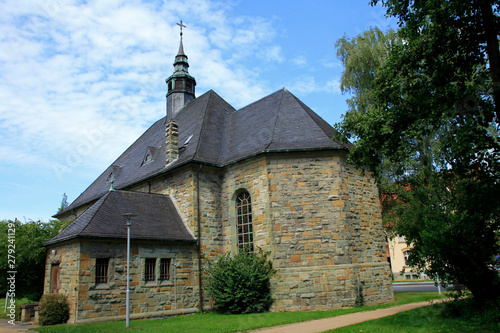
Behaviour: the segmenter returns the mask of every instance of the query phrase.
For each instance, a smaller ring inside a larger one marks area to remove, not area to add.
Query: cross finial
[[[183,23],[181,19],[180,23],[178,23],[176,24],[180,26],[180,35],[182,38],[183,34],[182,29],[186,27]]]

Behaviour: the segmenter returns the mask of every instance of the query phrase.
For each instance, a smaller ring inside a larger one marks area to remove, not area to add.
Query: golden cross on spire
[[[186,27],[183,23],[181,19],[180,23],[178,23],[176,24],[180,26],[180,35],[182,38],[183,34],[182,29]]]

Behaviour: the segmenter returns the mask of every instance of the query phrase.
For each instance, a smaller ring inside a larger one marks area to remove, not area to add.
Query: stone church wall
[[[166,194],[173,198],[185,222],[196,237],[198,236],[197,178],[199,173],[201,229],[203,256],[203,264],[223,253],[238,252],[236,222],[236,196],[246,190],[251,194],[254,229],[254,245],[270,252],[277,273],[272,282],[274,304],[271,311],[289,311],[322,310],[354,305],[358,282],[362,285],[366,304],[384,303],[393,299],[389,266],[385,258],[380,207],[376,185],[369,173],[363,174],[345,165],[345,152],[318,152],[269,154],[257,156],[223,168],[188,166],[135,186],[129,190]],[[132,283],[131,298],[132,318],[190,312],[199,309],[197,244],[169,244],[153,243],[132,244]],[[57,255],[51,257],[49,248],[48,263],[58,259],[62,265],[74,266],[62,278],[72,282],[63,284],[77,286],[60,292],[71,298],[73,309],[78,308],[78,321],[89,321],[103,318],[125,319],[126,260],[125,242],[82,241],[81,246],[77,241],[72,245],[55,246]],[[172,283],[146,286],[143,281],[144,257],[172,257],[172,268],[176,276]],[[110,257],[110,283],[106,286],[96,286],[95,281],[95,260],[100,257]],[[205,296],[206,307],[211,301]],[[50,288],[46,280],[46,291]]]
[[[271,251],[269,234],[272,227],[270,222],[269,207],[269,197],[267,194],[268,185],[267,172],[267,160],[264,155],[256,158],[244,161],[227,167],[224,179],[222,193],[222,210],[223,248],[223,252],[227,252],[238,253],[237,241],[236,212],[236,198],[242,191],[246,191],[250,194],[252,202],[252,215],[254,227],[254,245],[266,251]]]
[[[179,210],[181,216],[191,231],[195,234],[197,233],[196,212],[196,170],[195,172],[196,166],[187,166],[166,174],[155,179],[135,186],[128,189],[127,190],[149,193],[163,194],[170,195]]]
[[[251,194],[255,234],[255,245],[271,252],[274,265],[278,272],[273,280],[275,302],[273,311],[321,310],[354,305],[358,281],[362,284],[367,304],[375,304],[393,300],[389,268],[384,256],[382,227],[377,188],[369,174],[364,175],[345,165],[345,152],[310,152],[267,155],[233,165],[227,168],[222,192],[224,251],[237,252],[235,199],[239,191],[246,190]]]
[[[200,172],[200,198],[201,236],[202,240],[201,245],[204,259],[212,260],[216,259],[222,252],[223,236],[223,229],[221,221],[222,203],[221,193],[222,181],[224,174],[222,170],[211,167],[204,166]]]

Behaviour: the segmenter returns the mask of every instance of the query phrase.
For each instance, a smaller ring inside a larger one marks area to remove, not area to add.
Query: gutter
[[[53,241],[50,240],[42,244],[42,246],[45,247],[56,244],[76,239],[101,239],[122,240],[127,238],[125,237],[98,236],[76,235],[66,237]],[[132,238],[132,240],[139,241],[146,241],[151,242],[149,241],[160,242],[170,242],[191,243],[196,243],[197,241],[196,239],[192,239],[188,240],[184,239],[169,239],[147,238]]]

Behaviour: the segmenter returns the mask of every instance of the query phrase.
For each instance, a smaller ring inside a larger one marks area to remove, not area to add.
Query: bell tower
[[[195,98],[195,91],[196,81],[188,72],[188,58],[184,52],[183,43],[182,39],[183,35],[182,29],[186,26],[181,22],[176,24],[180,26],[180,44],[178,53],[175,58],[174,67],[174,73],[166,79],[167,89],[166,102],[167,120],[174,119],[178,111],[182,109],[186,104]]]

